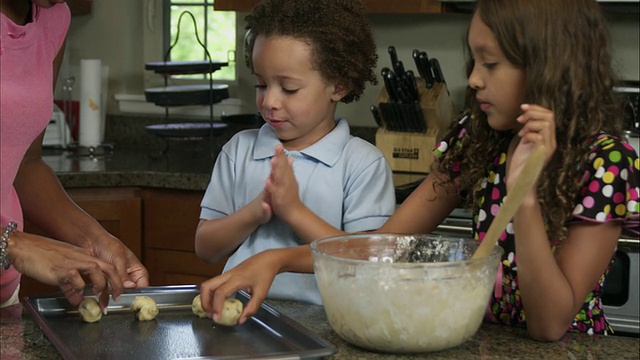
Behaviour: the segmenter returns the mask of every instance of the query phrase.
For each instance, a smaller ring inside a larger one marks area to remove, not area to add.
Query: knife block
[[[454,118],[455,109],[451,100],[445,83],[435,83],[430,90],[426,88],[424,79],[416,78],[419,95],[419,103],[425,124],[426,131],[422,132],[402,131],[392,131],[383,126],[377,130],[375,143],[384,155],[393,172],[403,172],[427,174],[434,159],[431,152],[449,127]],[[384,88],[383,88],[375,103],[376,106],[389,101],[389,96]],[[387,123],[383,116],[383,123]]]

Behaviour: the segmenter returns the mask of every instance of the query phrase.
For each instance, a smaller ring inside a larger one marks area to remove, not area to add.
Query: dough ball
[[[78,309],[80,316],[84,322],[91,323],[99,321],[101,319],[102,315],[99,305],[96,299],[91,297],[86,297],[79,305]]]
[[[156,317],[159,312],[156,302],[151,298],[147,296],[136,296],[132,304],[131,305],[131,309],[134,313],[137,319],[141,321],[148,321],[152,320]]]
[[[202,307],[201,298],[200,294],[193,299],[192,306],[192,310],[195,315],[201,318],[205,318],[209,315],[204,311]]]
[[[223,305],[222,312],[219,319],[216,323],[221,325],[228,326],[235,326],[238,322],[243,310],[243,304],[240,300],[236,299],[226,299]]]

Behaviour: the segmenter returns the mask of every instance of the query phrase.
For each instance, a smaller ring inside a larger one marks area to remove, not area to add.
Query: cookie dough
[[[200,294],[193,299],[192,306],[192,310],[195,315],[201,318],[205,318],[209,315],[204,311],[202,307],[201,298]]]
[[[81,318],[84,322],[91,323],[99,321],[101,319],[102,315],[99,305],[96,299],[91,297],[86,297],[79,305],[78,310]]]
[[[217,324],[227,326],[235,326],[238,322],[243,310],[243,304],[240,300],[236,299],[226,299],[223,305],[222,313],[221,313],[219,318],[216,322]]]
[[[148,321],[152,320],[156,317],[159,312],[156,302],[148,296],[136,296],[133,301],[131,305],[131,309],[134,313],[137,319],[141,321]]]

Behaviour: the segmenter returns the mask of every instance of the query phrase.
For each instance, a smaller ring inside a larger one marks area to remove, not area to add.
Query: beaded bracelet
[[[14,221],[11,221],[4,229],[1,236],[0,243],[0,264],[3,269],[7,270],[11,264],[11,262],[7,255],[6,249],[8,245],[8,241],[10,236],[12,232],[16,230],[18,224]]]

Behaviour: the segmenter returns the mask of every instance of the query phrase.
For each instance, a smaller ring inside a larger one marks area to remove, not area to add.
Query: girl
[[[271,298],[288,299],[321,304],[319,293],[313,274],[300,274],[298,259],[307,259],[309,243],[321,235],[317,228],[333,227],[346,231],[361,231],[379,228],[388,218],[396,206],[390,167],[379,150],[362,139],[351,136],[346,119],[335,120],[336,105],[340,101],[346,103],[359,99],[367,82],[375,83],[376,48],[360,2],[332,0],[265,0],[254,8],[246,19],[249,32],[246,50],[246,62],[256,77],[256,104],[266,124],[260,129],[244,131],[237,134],[224,146],[215,163],[211,181],[202,202],[201,219],[196,235],[195,244],[197,255],[213,264],[230,255],[223,274],[202,284],[201,289],[203,308],[211,314],[211,298],[215,299],[215,309],[220,309],[225,298],[243,287],[255,296],[247,306],[247,312],[255,312],[266,295]],[[295,205],[282,206],[287,200],[269,189],[272,158],[275,154],[292,159],[295,176],[286,188],[295,194]],[[266,269],[257,274],[265,286],[253,288],[247,285],[257,279],[256,275],[246,278],[244,270],[254,266]],[[212,316],[217,320],[217,310]]]
[[[468,71],[470,116],[459,124],[435,151],[440,160],[431,176],[383,229],[388,231],[401,228],[413,232],[433,229],[416,228],[400,221],[407,210],[423,209],[425,217],[434,206],[448,208],[453,203],[446,200],[453,190],[471,204],[475,211],[474,236],[480,241],[534,146],[543,146],[547,152],[545,169],[536,186],[527,196],[499,241],[504,253],[494,293],[489,304],[488,318],[502,323],[526,325],[531,338],[542,340],[558,340],[567,329],[607,335],[611,330],[602,311],[602,286],[621,231],[638,232],[638,158],[630,146],[621,140],[621,113],[612,93],[613,82],[609,39],[605,19],[598,4],[591,0],[552,1],[548,0],[479,0],[467,34],[470,57]]]

